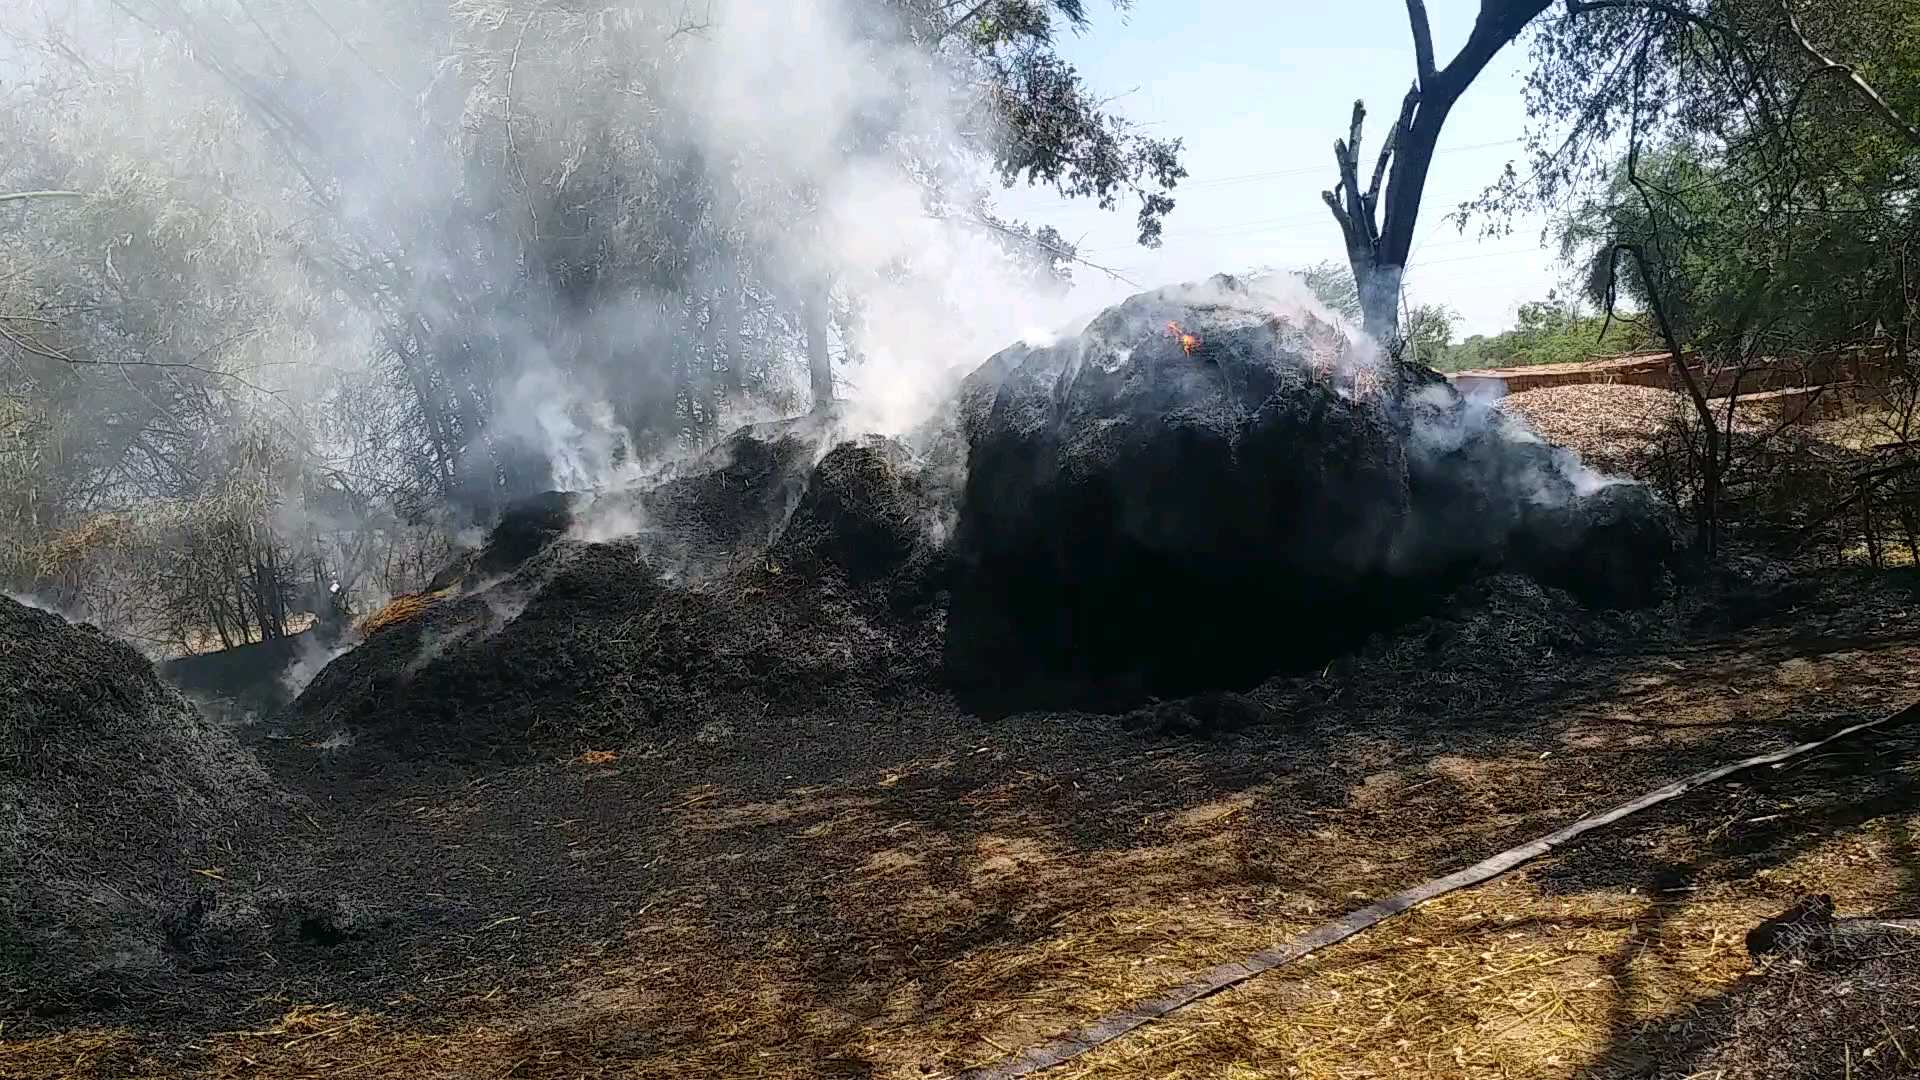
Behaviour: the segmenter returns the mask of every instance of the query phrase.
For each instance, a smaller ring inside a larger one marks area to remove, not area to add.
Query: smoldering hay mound
[[[289,746],[352,747],[350,754],[495,758],[611,746],[644,731],[695,731],[748,718],[863,714],[950,686],[982,711],[1061,706],[1128,707],[1147,697],[1246,687],[1271,674],[1320,665],[1376,633],[1428,613],[1474,577],[1516,571],[1604,608],[1652,601],[1677,554],[1670,522],[1641,487],[1604,482],[1497,411],[1465,400],[1430,370],[1377,358],[1339,329],[1225,277],[1138,296],[1096,318],[1080,336],[1045,347],[1019,345],[993,357],[963,383],[952,410],[908,443],[874,437],[839,443],[831,418],[807,417],[743,429],[660,482],[623,493],[548,494],[508,513],[485,548],[436,579],[446,596],[381,629],[328,667],[280,718]]]
[[[1340,329],[1230,276],[1144,293],[1102,313],[1078,336],[1046,346],[1017,345],[988,360],[963,386],[960,406],[970,465],[952,553],[954,571],[945,647],[946,673],[968,702],[987,711],[1066,705],[1119,708],[1150,696],[1249,686],[1268,674],[1321,664],[1378,631],[1421,614],[1474,575],[1515,569],[1597,606],[1639,605],[1652,601],[1677,552],[1670,522],[1644,488],[1605,482],[1495,410],[1467,401],[1431,370],[1381,357]]]
[[[802,419],[743,429],[660,485],[619,495],[541,497],[508,513],[481,554],[458,563],[445,580],[462,591],[378,631],[327,667],[277,720],[290,739],[276,741],[280,751],[313,755],[316,747],[340,748],[353,760],[432,757],[474,761],[613,747],[646,732],[695,732],[712,725],[893,702],[930,692],[937,684],[938,612],[932,603],[941,558],[923,523],[936,512],[904,446],[876,437],[838,443],[821,456],[826,421]],[[587,540],[611,520],[627,522],[625,535],[604,542]]]
[[[146,658],[90,626],[76,625],[0,596],[0,821],[0,1014],[105,1006],[161,994],[185,975],[221,961],[208,950],[221,936],[265,931],[256,888],[273,816],[283,804],[256,762],[159,679]]]

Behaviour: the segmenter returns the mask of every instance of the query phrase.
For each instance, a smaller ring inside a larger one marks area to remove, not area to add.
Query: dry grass
[[[1835,893],[1842,912],[1874,909],[1905,893],[1903,831],[1920,829],[1920,815],[1910,814],[1825,840],[1754,881],[1726,880],[1659,891],[1615,888],[1563,894],[1552,887],[1553,872],[1519,875],[1435,902],[1341,946],[1192,1007],[1048,1074],[1061,1078],[1491,1078],[1643,1075],[1657,1044],[1711,1040],[1715,1003],[1754,973],[1741,937],[1797,889],[1815,885]],[[1203,892],[1185,909],[1125,903],[1081,910],[1026,947],[982,949],[955,966],[932,1001],[913,985],[893,989],[862,1014],[811,1003],[776,952],[761,968],[720,971],[705,991],[689,991],[685,968],[616,964],[588,974],[571,1000],[535,1015],[485,1017],[443,1030],[330,1004],[295,1006],[269,1026],[213,1034],[181,1061],[161,1057],[131,1032],[108,1030],[0,1043],[0,1078],[177,1075],[220,1077],[927,1076],[1006,1059],[1020,1047],[1165,988],[1188,972],[1275,943],[1301,924],[1234,916]],[[1100,884],[1177,873],[1226,841],[1213,831],[1161,850],[1131,852]],[[999,865],[1013,847],[982,843],[980,873],[1013,873],[1028,889],[1074,890],[1074,870],[1041,850]],[[1668,827],[1641,839],[1651,860],[1687,856],[1688,830]],[[698,1044],[659,1053],[648,1046],[658,1025],[700,1032]],[[656,929],[696,956],[702,931],[681,925]],[[629,1025],[646,1036],[611,1037]],[[871,875],[899,872],[883,860]]]

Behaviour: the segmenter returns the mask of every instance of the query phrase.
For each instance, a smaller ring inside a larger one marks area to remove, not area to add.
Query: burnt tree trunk
[[[1425,184],[1440,133],[1453,106],[1496,53],[1550,5],[1551,0],[1483,0],[1468,42],[1445,68],[1437,68],[1425,0],[1405,0],[1416,49],[1417,76],[1382,147],[1365,190],[1360,183],[1360,141],[1366,109],[1361,101],[1354,104],[1348,138],[1334,143],[1340,186],[1322,193],[1343,234],[1367,333],[1390,347],[1399,344],[1399,291],[1413,241]]]

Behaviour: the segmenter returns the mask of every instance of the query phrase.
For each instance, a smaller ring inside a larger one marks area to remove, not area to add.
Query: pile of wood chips
[[[1496,407],[1522,420],[1545,440],[1577,452],[1584,463],[1602,471],[1642,479],[1647,478],[1650,464],[1660,455],[1664,436],[1685,416],[1685,398],[1664,389],[1624,384],[1586,384],[1535,389],[1501,398]]]

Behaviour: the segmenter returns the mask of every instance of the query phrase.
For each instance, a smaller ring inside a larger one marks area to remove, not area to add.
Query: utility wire
[[[1188,190],[1262,181],[1277,178],[1328,172],[1329,168],[1323,164],[1309,167],[1265,171],[1205,179],[1184,183],[1181,187]],[[1514,138],[1455,147],[1442,148],[1435,151],[1434,156],[1461,153],[1520,143],[1522,139]]]

